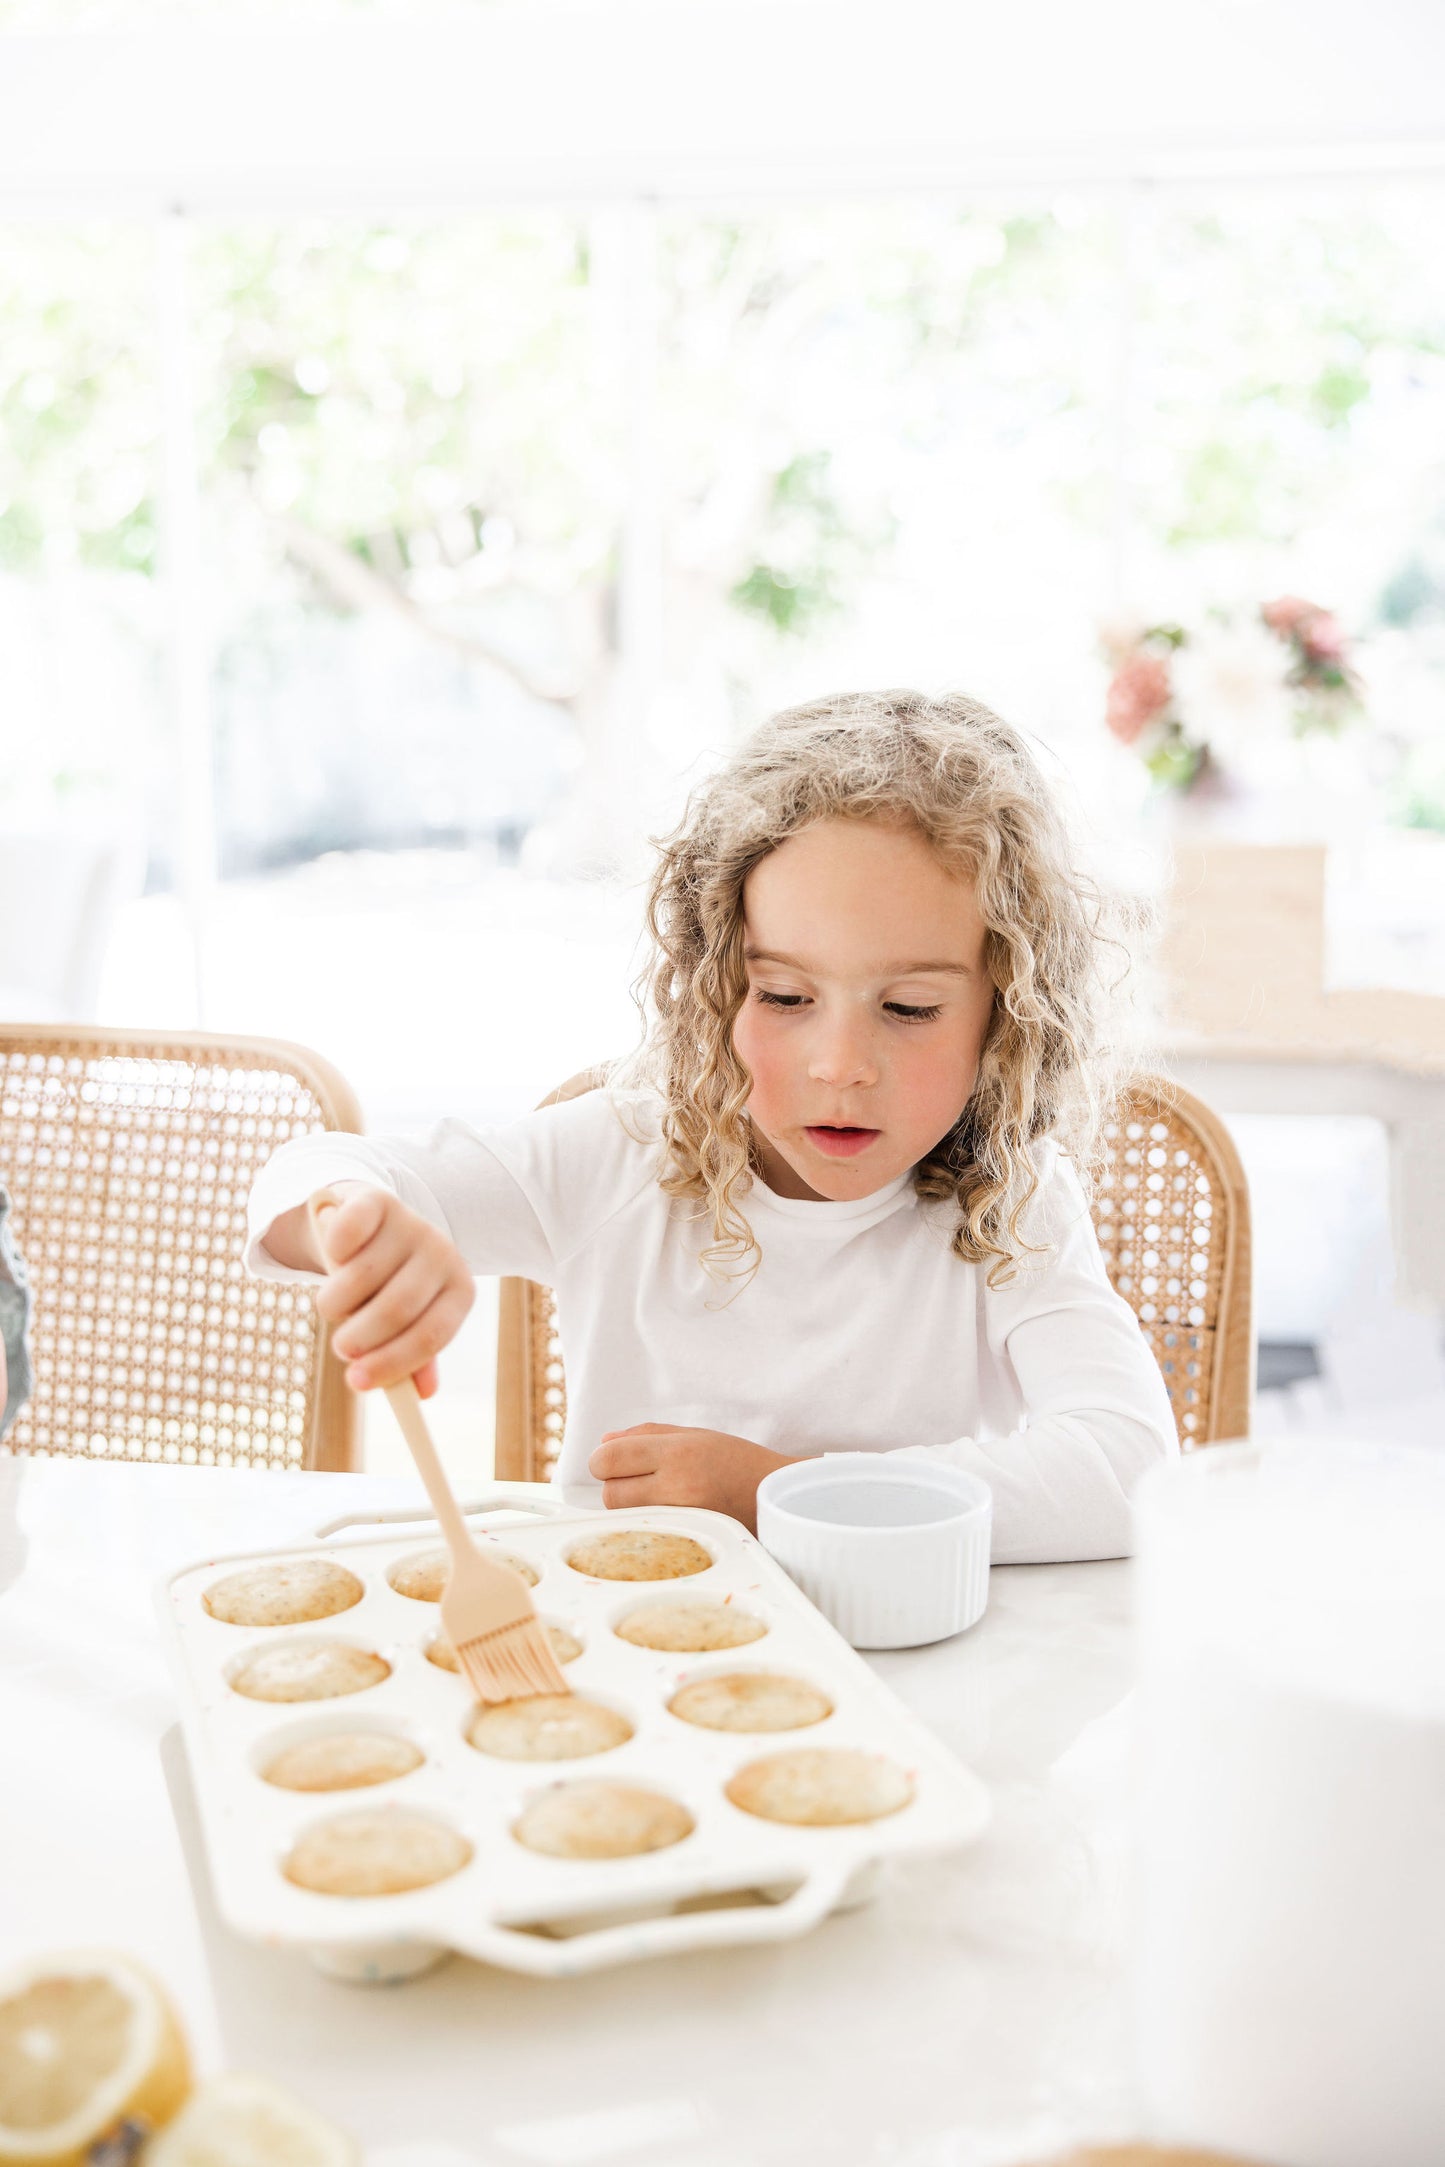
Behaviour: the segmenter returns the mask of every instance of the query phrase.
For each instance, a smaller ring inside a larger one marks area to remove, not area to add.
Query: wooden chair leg
[[[499,1283],[496,1411],[495,1474],[498,1480],[536,1480],[531,1402],[531,1361],[528,1283],[517,1277],[503,1277]]]

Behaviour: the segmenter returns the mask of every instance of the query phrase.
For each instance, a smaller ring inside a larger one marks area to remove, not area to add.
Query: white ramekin
[[[987,1604],[992,1498],[985,1483],[961,1470],[900,1454],[841,1453],[795,1462],[765,1477],[757,1492],[757,1526],[761,1543],[830,1622],[856,1647],[876,1649],[924,1645],[958,1633],[978,1620]]]

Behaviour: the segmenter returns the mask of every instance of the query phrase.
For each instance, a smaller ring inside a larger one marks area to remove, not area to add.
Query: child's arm
[[[994,1503],[992,1556],[995,1563],[1056,1562],[1125,1556],[1133,1549],[1129,1495],[1145,1468],[1179,1452],[1176,1427],[1162,1378],[1132,1310],[1110,1287],[1084,1197],[1071,1166],[1059,1160],[1024,1223],[1029,1240],[1050,1244],[1045,1257],[1024,1259],[1011,1283],[984,1291],[984,1321],[989,1346],[1013,1371],[1027,1412],[1022,1425],[1001,1439],[973,1439],[909,1450],[963,1467],[989,1483]]]
[[[326,1255],[322,1257],[306,1206],[281,1215],[267,1231],[267,1247],[289,1269],[328,1273],[316,1296],[317,1311],[335,1326],[331,1350],[347,1364],[346,1382],[358,1392],[412,1377],[423,1399],[438,1388],[436,1357],[455,1335],[476,1298],[474,1277],[452,1241],[385,1189],[347,1181],[328,1185],[340,1206],[325,1225]]]
[[[475,1301],[475,1270],[515,1256],[530,1275],[550,1263],[550,1249],[518,1184],[480,1139],[470,1138],[471,1150],[459,1148],[459,1136],[438,1136],[429,1147],[331,1133],[300,1139],[282,1148],[259,1175],[250,1198],[248,1268],[262,1276],[296,1278],[326,1275],[316,1294],[317,1309],[335,1328],[331,1349],[344,1362],[351,1389],[362,1391],[412,1378],[424,1399],[438,1389],[437,1357],[454,1337]],[[326,1227],[326,1257],[319,1252],[305,1200],[324,1187],[342,1201]],[[474,1267],[452,1235],[454,1218],[467,1225],[481,1210],[491,1235]]]
[[[452,1241],[474,1273],[515,1271],[531,1277],[550,1277],[554,1251],[523,1182],[488,1140],[455,1123],[443,1123],[425,1143],[330,1132],[295,1139],[276,1152],[255,1180],[248,1203],[247,1269],[262,1278],[292,1280],[316,1277],[321,1267],[307,1221],[306,1201],[320,1189],[362,1186],[393,1198],[416,1219]]]
[[[607,1433],[588,1461],[588,1472],[603,1485],[603,1503],[609,1508],[654,1504],[698,1506],[729,1514],[756,1532],[756,1490],[766,1474],[791,1463],[788,1457],[736,1436],[708,1429],[647,1423]]]
[[[591,1226],[651,1176],[650,1158],[623,1128],[602,1094],[543,1110],[482,1136],[456,1122],[443,1122],[423,1144],[326,1132],[296,1139],[280,1149],[258,1176],[250,1197],[247,1266],[256,1276],[289,1280],[314,1279],[323,1266],[307,1218],[306,1199],[326,1187],[346,1198],[325,1234],[333,1270],[316,1297],[322,1314],[340,1326],[332,1345],[352,1362],[348,1381],[361,1390],[415,1373],[420,1391],[434,1390],[436,1352],[452,1338],[474,1299],[473,1274],[516,1274],[553,1284],[558,1260],[585,1239]]]

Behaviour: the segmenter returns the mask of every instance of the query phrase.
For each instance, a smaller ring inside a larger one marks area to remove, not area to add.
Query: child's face
[[[916,830],[873,821],[825,820],[793,835],[751,870],[743,895],[749,987],[733,1031],[734,1047],[755,1078],[749,1104],[765,1181],[785,1197],[846,1200],[871,1194],[920,1161],[954,1125],[972,1091],[995,992],[984,965],[985,928],[969,881],[948,873]]]

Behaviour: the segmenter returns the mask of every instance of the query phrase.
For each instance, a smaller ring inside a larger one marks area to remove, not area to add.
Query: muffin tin
[[[185,1730],[217,1900],[230,1926],[247,1937],[309,1948],[322,1967],[349,1978],[395,1979],[423,1969],[450,1950],[534,1975],[566,1975],[685,1948],[792,1937],[863,1892],[872,1868],[891,1855],[944,1852],[974,1839],[989,1818],[985,1789],[884,1686],[738,1522],[685,1507],[584,1514],[545,1491],[496,1490],[466,1514],[479,1540],[534,1564],[538,1614],[571,1628],[584,1647],[564,1671],[571,1690],[624,1712],[634,1728],[625,1743],[587,1758],[546,1762],[491,1759],[464,1741],[474,1705],[460,1678],[425,1657],[440,1624],[436,1606],[395,1592],[387,1568],[439,1541],[434,1521],[402,1515],[339,1523],[289,1551],[213,1557],[169,1576],[157,1594],[182,1695]],[[326,1896],[289,1883],[282,1869],[295,1841],[325,1818],[394,1807],[438,1819],[471,1843],[471,1860],[453,1876],[407,1893],[361,1897]],[[731,1804],[724,1787],[747,1763],[783,1752],[834,1746],[886,1757],[912,1778],[912,1799],[898,1811],[869,1822],[807,1827],[762,1819]],[[613,1859],[561,1859],[526,1849],[510,1832],[527,1803],[552,1783],[599,1780],[661,1792],[687,1808],[694,1831],[669,1848]],[[361,1602],[317,1623],[248,1628],[213,1619],[201,1597],[223,1575],[283,1557],[324,1557],[346,1564],[366,1585]],[[821,1688],[833,1712],[804,1728],[749,1733],[705,1729],[670,1714],[666,1703],[688,1681],[742,1669],[782,1673]],[[227,1683],[240,1658],[293,1637],[371,1649],[391,1666],[384,1681],[336,1699],[283,1703],[246,1700]],[[361,1789],[298,1793],[267,1783],[258,1771],[277,1751],[329,1732],[381,1731],[409,1739],[424,1757],[411,1773]],[[655,1651],[618,1638],[612,1626],[640,1604],[671,1599],[736,1602],[767,1623],[766,1635],[743,1646],[702,1654]],[[623,1582],[588,1578],[567,1565],[566,1554],[589,1534],[628,1526],[693,1535],[715,1562],[682,1580]]]

